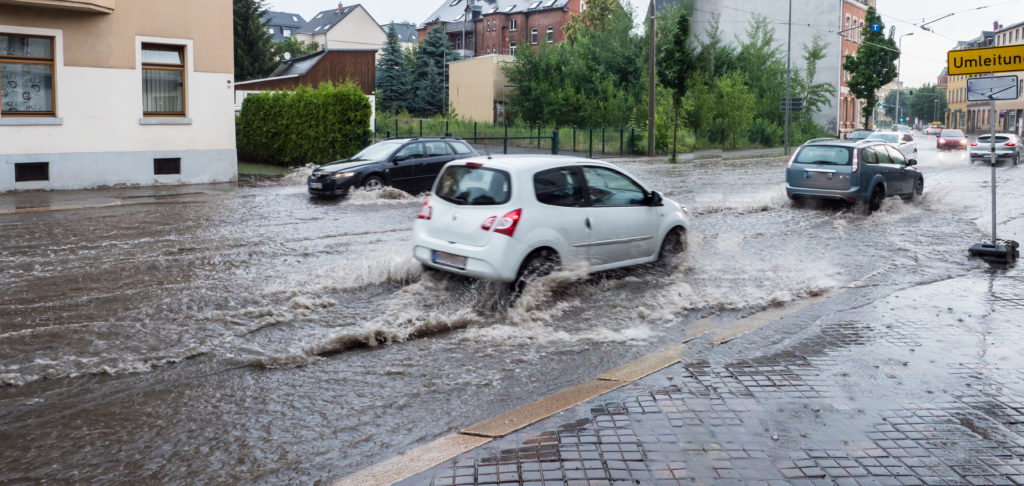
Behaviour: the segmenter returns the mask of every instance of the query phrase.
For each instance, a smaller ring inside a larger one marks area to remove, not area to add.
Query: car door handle
[[[586,218],[585,221],[585,225],[588,230],[592,229],[591,228],[591,223],[589,218]]]

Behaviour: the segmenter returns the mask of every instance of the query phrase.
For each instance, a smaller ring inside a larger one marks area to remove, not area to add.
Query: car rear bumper
[[[463,276],[507,282],[513,282],[517,275],[520,262],[526,251],[525,246],[517,240],[501,235],[493,235],[486,246],[477,247],[445,241],[425,235],[418,227],[414,232],[413,242],[414,246],[413,253],[416,260],[429,267]],[[435,251],[466,258],[464,266],[454,266],[436,261]],[[417,221],[417,226],[423,223]]]
[[[858,187],[850,190],[814,189],[792,186],[787,184],[786,190],[787,196],[791,199],[820,199],[840,201],[851,204],[855,203],[862,198]]]
[[[990,161],[991,157],[991,153],[973,153],[969,154],[972,161]],[[996,152],[996,156],[997,160],[1011,160],[1017,155],[1013,152]]]

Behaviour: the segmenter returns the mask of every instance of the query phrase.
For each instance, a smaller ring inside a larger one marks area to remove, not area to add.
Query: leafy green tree
[[[737,134],[747,132],[754,118],[753,111],[755,104],[755,95],[745,86],[742,73],[734,72],[717,79],[715,83],[717,94],[716,105],[718,109],[715,121],[723,136],[723,142],[731,139],[734,149],[737,144]]]
[[[731,45],[724,42],[720,28],[720,14],[712,14],[711,20],[705,30],[704,41],[698,42],[700,47],[696,62],[708,78],[714,78],[739,69],[736,50]]]
[[[880,16],[874,8],[869,5],[862,30],[863,41],[859,47],[855,56],[846,56],[842,67],[850,76],[847,84],[856,98],[866,102],[862,110],[865,129],[871,122],[871,117],[878,101],[876,91],[896,78],[897,74],[895,62],[899,54],[892,29],[887,38],[884,34],[884,25]],[[876,32],[870,27],[875,24],[879,26]]]
[[[811,122],[813,115],[821,111],[824,107],[829,105],[836,92],[835,86],[829,82],[815,83],[817,68],[818,63],[826,57],[826,45],[820,36],[814,36],[810,45],[804,45],[804,52],[805,70],[798,96],[803,98],[803,111],[796,117],[806,122]]]
[[[755,118],[772,121],[781,125],[784,116],[779,109],[780,100],[785,96],[786,68],[781,45],[777,43],[774,29],[765,17],[755,14],[747,30],[747,40],[741,44],[737,59],[738,63],[755,100],[753,108]]]
[[[388,30],[386,43],[377,63],[377,76],[376,81],[377,101],[382,111],[397,112],[408,109],[409,100],[408,96],[411,83],[411,64],[407,63],[393,23]]]
[[[278,62],[301,57],[314,53],[320,50],[319,42],[306,42],[297,40],[295,37],[288,37],[281,41],[272,43],[272,57]]]
[[[408,105],[409,111],[420,116],[433,116],[443,113],[447,106],[446,64],[457,59],[457,54],[449,48],[447,38],[442,29],[438,27],[431,30],[424,41],[416,51],[411,90],[414,94],[414,98]]]
[[[233,0],[234,63],[235,75],[235,81],[244,81],[262,77],[267,75],[273,70],[275,65],[272,53],[272,37],[264,28],[261,20],[266,11],[262,0]]]
[[[939,89],[934,85],[926,84],[920,88],[914,89],[910,99],[910,104],[908,112],[912,118],[916,118],[925,122],[936,121],[940,121],[944,119],[944,113],[947,107],[945,91]]]
[[[589,32],[598,31],[605,31],[609,29],[609,25],[615,22],[615,18],[626,12],[618,0],[589,0],[584,11],[578,14],[573,14],[570,19],[563,28],[567,41],[574,43]]]
[[[909,116],[911,99],[910,90],[906,89],[900,90],[891,90],[885,97],[883,101],[883,111],[886,117],[896,123],[900,123],[897,119],[896,101],[897,99],[897,91],[899,91],[899,114],[905,118]]]
[[[668,18],[675,21],[670,23],[674,28],[668,31],[665,39],[657,43],[658,49],[657,67],[658,81],[661,85],[671,90],[673,127],[672,132],[673,137],[671,159],[674,163],[677,159],[676,152],[680,111],[682,102],[689,87],[693,74],[697,68],[697,61],[694,50],[689,44],[690,32],[690,17],[686,10],[678,7]]]

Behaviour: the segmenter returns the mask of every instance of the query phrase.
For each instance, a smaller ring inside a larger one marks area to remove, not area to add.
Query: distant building
[[[414,47],[418,44],[418,36],[417,27],[410,23],[397,23],[393,22],[389,24],[382,24],[380,27],[387,33],[392,26],[394,27],[398,36],[399,43],[403,49],[410,49]]]
[[[277,12],[269,11],[262,17],[262,23],[267,32],[273,36],[272,40],[275,42],[280,42],[290,37],[306,24],[306,22],[301,15],[285,12]]]
[[[337,9],[326,10],[319,13],[294,34],[297,40],[308,43],[317,42],[321,48],[326,50],[341,49],[371,49],[378,50],[386,43],[386,33],[367,11],[364,7],[358,4],[347,6],[339,2]]]
[[[84,189],[102,186],[210,183],[237,180],[237,161],[232,103],[233,70],[232,11],[230,2],[199,0],[154,1],[102,0],[7,0],[0,2],[0,176],[0,191]]]
[[[449,63],[449,91],[450,107],[460,116],[479,122],[500,124],[505,122],[505,110],[510,87],[501,66],[514,62],[514,57],[502,55],[488,55],[471,58]]]
[[[961,129],[967,132],[975,132],[987,130],[990,122],[990,106],[988,102],[970,102],[967,98],[967,79],[978,75],[954,75],[949,77],[949,86],[947,92],[947,103],[949,110],[945,122],[947,127]],[[952,50],[970,49],[994,46],[996,42],[996,33],[1002,27],[996,22],[992,31],[982,31],[979,36],[967,41],[959,41]]]
[[[418,28],[419,38],[423,40],[432,29],[441,27],[448,38],[450,46],[464,58],[494,54],[513,55],[517,49],[525,47],[536,47],[543,43],[559,43],[565,39],[563,28],[573,15],[585,8],[585,0],[443,0],[438,8]]]

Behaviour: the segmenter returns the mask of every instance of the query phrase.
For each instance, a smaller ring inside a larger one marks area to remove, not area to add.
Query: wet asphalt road
[[[841,207],[795,209],[785,200],[782,159],[676,164],[624,163],[620,165],[690,208],[696,219],[688,255],[671,270],[641,269],[579,280],[556,278],[509,310],[501,307],[494,285],[423,276],[409,254],[409,229],[423,198],[397,193],[360,194],[343,201],[310,200],[298,176],[283,183],[219,189],[217,196],[152,204],[0,216],[0,360],[0,443],[21,445],[0,449],[0,483],[75,482],[305,483],[341,477],[407,449],[581,381],[680,339],[691,321],[710,315],[737,316],[843,287],[879,269],[889,269],[863,297],[840,311],[851,313],[894,292],[986,268],[965,258],[966,248],[986,234],[989,226],[989,169],[970,166],[961,153],[937,153],[922,138],[920,166],[926,177],[925,197],[917,204],[888,199],[878,213],[865,218]],[[1020,240],[1023,234],[1024,170],[1000,167],[1000,224]]]

